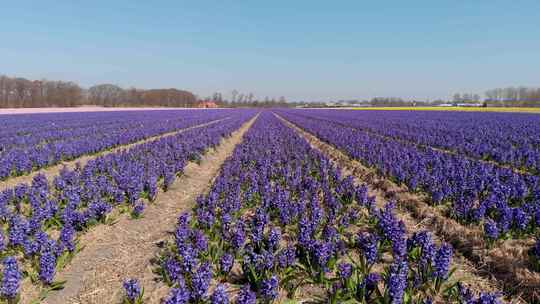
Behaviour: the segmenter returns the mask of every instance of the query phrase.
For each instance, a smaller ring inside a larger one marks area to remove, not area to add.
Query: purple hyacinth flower
[[[191,283],[192,293],[192,297],[199,300],[205,298],[207,292],[209,288],[212,277],[211,267],[209,263],[205,262],[200,266],[196,272],[192,274]]]
[[[194,231],[193,232],[193,236],[195,248],[198,252],[203,252],[207,250],[208,248],[208,240],[205,234],[200,230],[196,230]]]
[[[499,237],[499,233],[500,233],[496,223],[493,220],[489,219],[488,218],[484,224],[484,232],[487,238],[492,239],[490,240],[495,240]]]
[[[19,270],[16,259],[12,256],[8,256],[2,261],[3,267],[3,273],[1,281],[0,292],[3,297],[11,299],[15,298],[17,296],[22,276]]]
[[[275,250],[277,249],[279,245],[279,241],[281,240],[281,232],[279,228],[275,227],[271,229],[268,236],[268,245],[270,250]]]
[[[356,239],[356,243],[358,247],[362,250],[363,254],[367,261],[368,265],[372,265],[377,261],[378,255],[378,245],[379,239],[377,235],[368,233],[364,233],[358,235]]]
[[[224,253],[221,257],[219,263],[220,271],[225,274],[228,274],[232,268],[234,263],[234,256],[229,253]]]
[[[364,277],[363,283],[366,289],[366,292],[370,293],[372,291],[377,287],[378,282],[382,279],[380,275],[377,273],[371,273]]]
[[[499,300],[499,294],[495,293],[480,293],[479,297],[478,298],[474,303],[483,304],[499,304],[503,303]]]
[[[137,200],[133,205],[132,215],[135,217],[140,217],[144,211],[145,207],[145,205],[141,200]]]
[[[513,217],[514,215],[514,222],[516,227],[521,230],[525,230],[529,224],[531,217],[521,208],[516,208],[515,207]]]
[[[288,246],[282,250],[278,253],[277,258],[278,264],[280,268],[285,268],[293,265],[296,261],[296,249],[292,246]]]
[[[422,231],[414,234],[407,242],[407,246],[409,251],[417,247],[421,249],[421,254],[419,262],[420,269],[425,269],[430,265],[431,265],[435,256],[436,247],[433,241],[430,233],[426,231]]]
[[[215,288],[215,289],[210,298],[210,300],[211,304],[227,304],[229,303],[229,299],[224,285],[220,284]]]
[[[260,293],[263,298],[267,301],[270,302],[278,297],[278,281],[277,277],[274,275],[270,278],[262,281],[261,284]]]
[[[41,255],[39,259],[39,276],[42,281],[47,284],[52,284],[55,273],[56,267],[56,252],[54,244],[47,244],[45,249],[42,250]]]
[[[452,256],[453,252],[452,247],[448,244],[444,243],[439,248],[434,259],[434,276],[441,279],[447,279],[448,274]]]
[[[339,277],[343,280],[345,280],[351,277],[353,269],[352,265],[349,263],[340,263],[338,266],[338,273]]]
[[[123,282],[123,287],[125,291],[127,299],[132,302],[133,302],[138,298],[141,296],[141,288],[137,279],[128,279]]]
[[[59,246],[63,251],[65,247],[70,252],[75,250],[75,244],[74,240],[75,234],[75,230],[72,225],[68,224],[68,225],[63,226],[60,232],[59,242]]]
[[[182,269],[180,263],[173,258],[166,258],[163,263],[162,267],[170,281],[172,282],[176,282],[183,279],[182,273]]]
[[[406,260],[396,260],[391,266],[389,275],[387,279],[388,293],[392,301],[392,303],[399,304],[403,303],[403,297],[405,289],[407,286],[407,282],[408,266]]]
[[[250,289],[249,285],[245,285],[239,292],[235,302],[237,304],[256,304],[256,294]]]
[[[189,303],[190,297],[190,293],[188,289],[186,288],[184,284],[180,284],[180,286],[171,289],[167,298],[164,302],[164,304],[185,304]]]

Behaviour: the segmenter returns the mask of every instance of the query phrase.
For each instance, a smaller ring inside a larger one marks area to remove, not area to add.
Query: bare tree
[[[232,103],[235,103],[236,102],[236,98],[238,94],[238,92],[235,88],[231,93],[231,99]]]
[[[462,100],[461,95],[458,93],[457,93],[453,95],[453,101],[456,102],[461,102]]]

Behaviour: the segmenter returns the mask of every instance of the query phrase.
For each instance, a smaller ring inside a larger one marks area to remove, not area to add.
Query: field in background
[[[363,110],[402,110],[425,111],[456,111],[479,112],[513,112],[536,113],[540,113],[540,108],[518,107],[504,107],[498,108],[490,107],[486,108],[474,107],[357,107],[353,108],[348,108],[346,109]]]
[[[129,111],[141,111],[164,110],[171,110],[194,109],[199,109],[197,108],[191,108],[169,107],[111,107],[89,106],[82,106],[78,107],[57,107],[35,108],[0,108],[0,115],[5,114],[25,114],[48,113],[60,113],[83,112],[106,112]]]

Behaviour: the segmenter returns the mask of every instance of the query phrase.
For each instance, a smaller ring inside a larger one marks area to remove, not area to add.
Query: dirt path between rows
[[[51,292],[43,302],[51,304],[64,303],[121,303],[123,292],[122,283],[125,278],[138,278],[144,289],[144,304],[159,303],[169,290],[165,284],[156,281],[151,262],[159,250],[158,244],[169,237],[174,230],[177,218],[182,211],[190,209],[199,195],[208,191],[222,164],[232,153],[236,145],[241,142],[243,134],[248,130],[257,118],[255,116],[229,137],[222,140],[219,146],[209,151],[202,157],[200,165],[191,162],[185,167],[183,176],[176,179],[169,191],[159,193],[155,202],[149,205],[140,219],[130,219],[124,215],[113,225],[101,225],[81,236],[80,241],[84,248],[62,272],[57,275],[56,280],[68,280],[63,290]],[[28,303],[32,299],[26,298],[21,303]],[[28,292],[22,291],[23,296]]]
[[[63,162],[29,173],[30,174],[15,177],[11,177],[3,181],[0,181],[0,191],[13,187],[21,183],[31,183],[33,177],[41,173],[45,175],[48,179],[57,175],[64,166],[70,169],[74,169],[77,163],[79,163],[83,166],[92,159],[112,153],[115,153],[121,150],[125,150],[137,145],[145,143],[164,137],[187,131],[192,129],[199,128],[220,122],[230,118],[226,116],[226,118],[215,120],[205,123],[178,130],[165,133],[140,140],[126,145],[122,145],[108,150],[98,152],[94,154],[81,156],[73,160]]]
[[[451,238],[456,236],[448,233],[440,233],[443,231],[457,231],[447,224],[445,225],[438,225],[428,218],[417,218],[415,212],[410,212],[402,207],[409,201],[403,201],[403,196],[399,196],[395,189],[380,187],[382,181],[374,182],[375,175],[373,170],[367,168],[357,161],[350,158],[344,153],[330,145],[323,142],[313,135],[307,132],[276,114],[276,116],[288,126],[293,129],[301,136],[315,149],[319,150],[331,160],[331,162],[338,166],[346,176],[351,175],[354,177],[357,184],[368,184],[369,195],[375,195],[377,199],[376,204],[380,207],[390,200],[395,200],[398,204],[398,208],[396,216],[405,223],[408,232],[427,230],[433,232],[434,240],[439,243],[443,241],[454,244]],[[485,265],[474,263],[464,256],[460,250],[454,246],[456,250],[453,259],[453,266],[457,269],[453,276],[453,280],[458,280],[463,282],[470,286],[473,290],[480,291],[494,291],[501,290],[501,282],[493,279],[489,270],[484,267]],[[515,295],[517,299],[511,303],[527,303]],[[420,200],[416,198],[416,204],[423,204]],[[387,186],[389,181],[384,182]],[[460,238],[465,237],[462,234]],[[410,195],[406,197],[410,199]]]

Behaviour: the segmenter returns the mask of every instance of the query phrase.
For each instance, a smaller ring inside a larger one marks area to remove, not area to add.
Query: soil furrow
[[[409,193],[404,187],[400,187],[385,179],[378,176],[375,171],[366,167],[359,162],[349,157],[338,149],[326,143],[292,123],[277,115],[286,124],[295,130],[302,136],[316,149],[320,150],[342,169],[345,174],[351,174],[360,182],[366,183],[372,193],[378,197],[396,201],[400,211],[398,215],[405,223],[409,230],[429,230],[441,241],[452,243],[457,254],[454,258],[454,265],[458,270],[455,274],[455,278],[472,285],[475,290],[490,290],[499,289],[506,290],[514,299],[514,303],[524,302],[521,297],[528,300],[538,299],[538,291],[540,284],[540,274],[531,272],[524,264],[524,246],[512,248],[506,244],[489,250],[485,248],[482,231],[476,228],[466,227],[457,222],[442,215],[440,211],[426,203],[421,196]]]
[[[128,149],[136,145],[142,144],[164,137],[187,131],[192,129],[204,127],[213,124],[229,119],[229,117],[225,118],[216,120],[182,129],[146,138],[142,140],[134,142],[130,144],[120,146],[107,150],[98,152],[94,154],[81,156],[73,160],[62,162],[55,165],[40,169],[41,170],[34,171],[28,174],[9,178],[3,181],[0,181],[0,191],[13,187],[21,183],[31,183],[33,177],[39,174],[43,174],[48,178],[58,175],[62,168],[66,167],[73,170],[78,162],[83,166],[92,159],[112,153],[115,153],[119,151]]]
[[[177,218],[182,211],[190,209],[198,196],[208,190],[213,180],[217,175],[222,164],[232,153],[235,147],[242,139],[243,134],[249,129],[258,116],[255,116],[229,137],[222,139],[220,145],[206,152],[198,164],[191,162],[185,167],[183,175],[174,182],[168,191],[159,193],[156,202],[150,203],[140,219],[131,219],[126,215],[121,215],[114,225],[99,225],[80,237],[79,242],[85,248],[55,277],[58,281],[67,280],[63,290],[50,292],[43,303],[121,303],[123,294],[122,285],[123,280],[129,278],[138,278],[144,289],[144,303],[159,303],[162,297],[166,295],[168,287],[164,284],[155,280],[154,267],[151,262],[159,250],[159,246],[174,230]],[[21,292],[24,297],[21,303],[29,303],[39,292],[26,281],[28,289]]]

